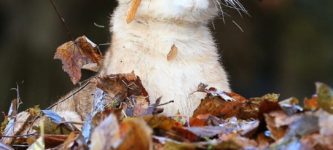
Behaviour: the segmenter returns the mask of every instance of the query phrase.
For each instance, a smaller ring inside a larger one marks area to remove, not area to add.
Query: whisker
[[[236,25],[237,28],[242,32],[244,32],[243,28],[234,20],[232,20],[233,24]]]

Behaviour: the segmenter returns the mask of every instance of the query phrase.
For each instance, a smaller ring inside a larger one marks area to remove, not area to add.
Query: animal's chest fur
[[[203,95],[197,94],[191,95],[200,83],[206,83],[228,91],[229,87],[227,82],[226,75],[218,60],[219,59],[214,42],[208,29],[203,25],[189,25],[169,24],[157,22],[143,22],[137,21],[127,25],[123,20],[115,16],[112,29],[113,33],[112,41],[112,45],[107,54],[105,60],[103,74],[128,73],[134,71],[141,79],[150,96],[152,103],[157,98],[162,96],[162,102],[166,102],[172,100],[176,101],[172,104],[165,106],[165,113],[172,115],[179,111],[183,114],[190,115],[195,108],[199,103]],[[173,44],[177,47],[176,57],[171,60],[167,60],[167,56]]]

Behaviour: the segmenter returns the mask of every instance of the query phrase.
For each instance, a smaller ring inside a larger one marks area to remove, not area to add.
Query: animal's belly
[[[162,96],[162,103],[165,103],[174,99],[174,103],[169,104],[164,106],[165,110],[164,112],[169,115],[173,115],[179,111],[180,112],[187,115],[191,114],[194,108],[199,104],[202,97],[193,99],[194,95],[189,95],[195,91],[196,91],[197,87],[201,82],[205,82],[205,77],[202,76],[202,69],[200,65],[183,63],[170,61],[154,58],[148,58],[141,55],[140,57],[136,56],[128,57],[113,57],[112,60],[108,67],[108,74],[113,73],[128,73],[134,71],[136,75],[140,77],[144,86],[148,92],[150,97],[150,101],[153,103],[158,97]]]
[[[132,53],[127,54],[121,53],[115,53],[109,60],[112,62],[107,65],[107,74],[125,73],[129,73],[133,71],[139,76],[150,97],[150,100],[153,104],[158,97],[162,96],[162,104],[173,100],[173,103],[163,106],[165,115],[175,115],[178,111],[182,114],[187,115],[191,115],[196,107],[200,104],[200,100],[206,95],[202,93],[192,93],[197,90],[197,86],[201,83],[205,83],[225,90],[229,90],[226,77],[223,69],[219,64],[218,67],[209,66],[207,65],[213,63],[199,62],[187,62],[176,60],[169,61],[165,58],[150,57],[149,55]]]

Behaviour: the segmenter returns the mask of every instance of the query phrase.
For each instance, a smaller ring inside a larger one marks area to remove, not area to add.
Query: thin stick
[[[171,101],[164,103],[158,105],[158,106],[162,106],[167,105],[171,103],[174,103],[174,100],[171,100]]]
[[[67,100],[79,92],[91,83],[92,82],[88,81],[85,83],[80,87],[78,88],[80,89],[78,89],[68,96],[61,100],[53,104],[47,108],[46,107],[47,110],[52,108],[57,105]]]
[[[34,133],[30,134],[21,135],[9,136],[0,136],[2,138],[13,138],[24,137],[28,137],[38,135],[37,133]]]
[[[62,24],[66,31],[68,36],[70,39],[70,40],[74,41],[74,37],[72,35],[68,26],[65,21],[65,20],[62,16],[57,8],[55,3],[54,0],[50,0],[51,3],[59,19],[61,20]]]

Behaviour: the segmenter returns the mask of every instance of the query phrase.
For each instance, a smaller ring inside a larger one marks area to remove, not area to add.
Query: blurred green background
[[[247,97],[260,96],[266,93],[273,92],[280,93],[283,99],[294,95],[299,98],[309,97],[315,92],[314,82],[320,81],[333,85],[333,0],[327,0],[316,1],[304,0],[242,0],[243,5],[247,8],[250,15],[239,15],[235,10],[225,10],[228,14],[223,22],[221,17],[214,21],[215,29],[212,29],[222,55],[222,61],[229,74],[233,90]],[[56,47],[69,40],[65,31],[48,0],[31,0],[27,1],[9,0],[0,0],[0,112],[7,111],[11,100],[16,97],[16,92],[9,90],[19,84],[21,97],[24,103],[22,109],[38,104],[44,108],[73,88],[69,79],[62,70],[60,61],[52,60]],[[115,0],[98,0],[94,1],[70,0],[56,0],[57,7],[63,15],[74,36],[86,35],[96,43],[108,43],[110,39],[110,34],[107,27],[111,13],[116,4]],[[107,26],[104,28],[95,27],[94,23]],[[243,33],[234,22],[241,26]],[[101,50],[105,50],[108,46],[102,46]]]

